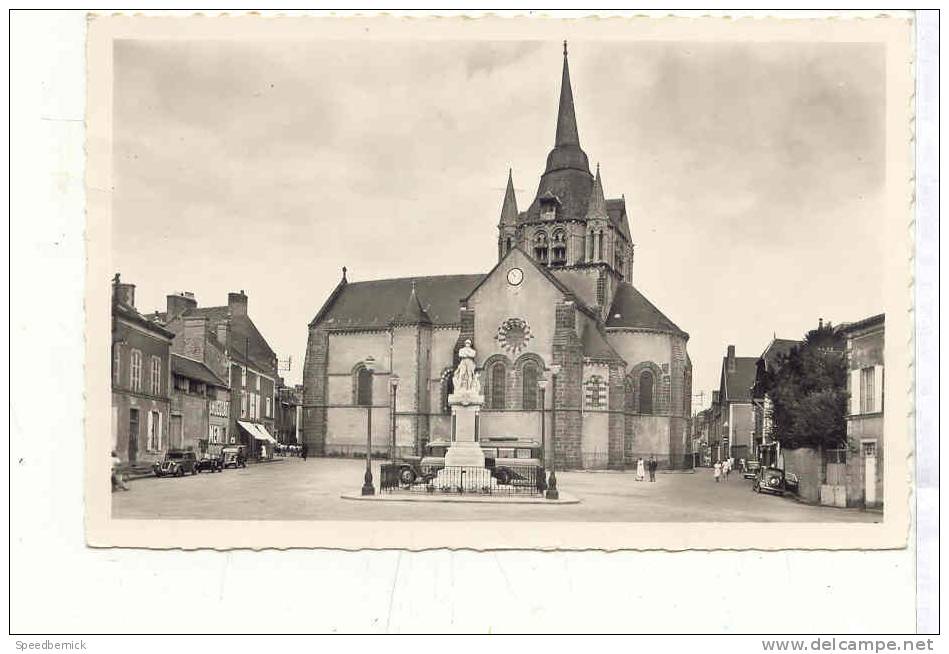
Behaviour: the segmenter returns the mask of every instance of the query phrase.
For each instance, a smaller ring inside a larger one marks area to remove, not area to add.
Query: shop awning
[[[269,433],[264,426],[257,423],[253,423],[245,421],[238,421],[238,424],[249,434],[258,440],[267,441],[275,444],[278,442]]]

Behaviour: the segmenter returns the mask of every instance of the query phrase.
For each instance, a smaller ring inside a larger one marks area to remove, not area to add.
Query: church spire
[[[507,185],[501,211],[499,224],[502,226],[513,226],[517,223],[518,212],[516,199],[512,177],[512,170],[509,168],[509,176],[507,181]]]
[[[574,104],[570,79],[567,52],[567,42],[564,41],[562,78],[555,143],[555,147],[567,145],[574,145],[579,147],[579,139]]]
[[[570,78],[566,41],[564,42],[563,69],[554,148],[548,156],[547,165],[545,173],[562,169],[575,169],[583,171],[589,175],[589,164],[587,156],[580,147],[575,109]]]
[[[607,211],[606,202],[601,179],[599,164],[598,163],[593,188],[591,193],[586,216],[587,220],[597,219],[608,220],[609,216]]]

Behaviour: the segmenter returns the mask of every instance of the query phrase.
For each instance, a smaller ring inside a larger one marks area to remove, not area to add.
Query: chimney
[[[242,289],[239,293],[234,293],[232,292],[228,294],[228,306],[231,315],[236,315],[247,316],[247,296]]]
[[[167,310],[166,322],[170,322],[177,319],[190,310],[196,308],[197,304],[193,293],[184,291],[174,294],[170,294],[166,296],[166,312]]]
[[[183,344],[182,350],[185,357],[204,362],[206,344],[207,324],[207,318],[204,316],[185,316],[183,319],[183,329],[181,333]]]
[[[728,345],[727,350],[727,369],[729,372],[733,372],[736,370],[735,359],[735,345]]]
[[[121,303],[135,309],[135,284],[121,283],[119,272],[113,277],[113,301]]]

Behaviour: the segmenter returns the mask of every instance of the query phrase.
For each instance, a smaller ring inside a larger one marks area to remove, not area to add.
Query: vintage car
[[[799,491],[799,478],[795,473],[791,472],[785,472],[785,487],[787,491],[797,494]]]
[[[542,461],[542,446],[535,441],[525,440],[514,437],[494,437],[485,439],[481,444],[485,457],[485,467],[492,471],[492,476],[501,484],[509,484],[520,485],[537,483],[538,479],[545,479]],[[420,481],[425,482],[435,477],[440,469],[445,468],[445,457],[452,442],[436,438],[425,445],[423,456],[402,456],[391,462],[399,467],[399,481],[401,485],[409,486]]]
[[[543,450],[541,444],[536,441],[514,437],[487,437],[481,444],[485,455],[486,467],[492,470],[492,474],[499,484],[510,484],[519,485],[536,483],[538,479],[544,479],[543,462]]]
[[[761,493],[762,492],[783,495],[785,491],[785,477],[783,469],[770,468],[760,468],[752,484],[752,491]]]
[[[223,453],[205,452],[196,462],[196,470],[199,472],[222,472],[224,466]]]
[[[153,471],[156,477],[169,476],[182,476],[187,473],[197,474],[197,463],[194,451],[168,450],[161,459],[153,464]]]
[[[243,445],[233,445],[222,448],[222,469],[229,467],[237,468],[242,467],[246,468],[246,452]]]
[[[756,460],[749,460],[745,462],[745,468],[743,474],[743,478],[748,479],[754,479],[757,475],[761,467],[760,462]]]

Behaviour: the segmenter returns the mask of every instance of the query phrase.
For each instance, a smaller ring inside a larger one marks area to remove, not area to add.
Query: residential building
[[[115,274],[112,286],[112,413],[111,418],[112,446],[121,460],[131,466],[146,465],[157,460],[168,446],[169,412],[170,349],[173,333],[150,321],[135,309],[135,285],[121,282],[119,274]]]
[[[176,347],[182,356],[202,363],[225,383],[225,387],[214,386],[214,404],[209,406],[209,438],[244,445],[251,459],[272,458],[275,436],[277,357],[248,314],[248,297],[243,291],[228,294],[228,303],[224,306],[199,307],[193,293],[185,292],[168,295],[166,312],[155,312],[152,318],[176,334]],[[229,413],[225,424],[222,414],[225,410]]]
[[[727,353],[722,362],[718,400],[718,417],[721,427],[721,441],[723,450],[727,453],[724,458],[732,457],[737,461],[743,458],[747,460],[754,457],[754,425],[752,405],[752,387],[755,381],[757,357],[736,357],[734,345],[727,345]]]
[[[451,438],[451,413],[447,402],[459,348],[471,340],[486,401],[479,414],[479,430],[483,437],[513,435],[544,442],[548,462],[560,469],[626,467],[641,457],[655,456],[663,468],[691,466],[688,444],[692,370],[687,350],[688,335],[649,301],[633,280],[633,244],[625,198],[607,198],[599,165],[594,175],[580,143],[567,57],[564,53],[554,145],[529,206],[520,212],[510,171],[497,226],[497,263],[488,273],[348,282],[346,273],[310,323],[303,382],[305,392],[304,437],[312,454],[364,453],[370,410],[373,450],[386,451],[395,417],[396,448],[419,451],[428,440]],[[391,375],[399,376],[394,408],[389,406]],[[548,391],[541,394],[537,383],[546,379]]]
[[[277,411],[275,421],[276,437],[279,443],[293,445],[302,444],[302,436],[301,432],[302,424],[303,385],[287,386],[283,385],[282,380],[278,380],[277,397]]]
[[[173,448],[192,450],[198,453],[207,452],[209,444],[218,445],[225,444],[229,417],[229,391],[226,382],[215,374],[205,363],[172,353],[171,358],[173,381],[170,423],[169,446]]]
[[[846,339],[849,402],[847,424],[848,453],[846,483],[847,504],[851,506],[864,506],[868,508],[883,508],[884,477],[883,473],[885,388],[884,383],[884,347],[885,315],[879,314],[845,326],[841,330]]]

